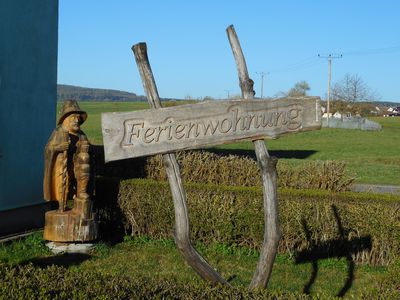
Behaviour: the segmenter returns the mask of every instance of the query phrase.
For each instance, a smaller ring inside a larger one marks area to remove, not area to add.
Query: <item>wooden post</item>
[[[67,202],[67,173],[68,155],[68,151],[64,149],[63,154],[63,160],[62,179],[62,188],[61,203],[59,204],[59,208],[58,210],[62,212],[66,210]],[[69,141],[69,135],[68,131],[63,132],[64,137],[64,141],[65,140]]]
[[[190,229],[186,204],[186,197],[181,178],[179,167],[174,154],[170,153],[168,154],[163,154],[163,159],[173,198],[175,213],[175,241],[179,250],[180,250],[188,264],[203,278],[213,282],[229,285],[229,283],[209,265],[205,259],[198,253],[192,245],[190,239]],[[145,43],[140,43],[133,46],[132,48],[148,100],[153,109],[161,108],[161,104],[149,61],[147,54],[147,47]]]
[[[264,208],[264,216],[265,226],[263,243],[258,264],[252,280],[250,284],[250,288],[265,288],[268,283],[277,251],[279,241],[281,236],[278,212],[277,189],[277,173],[276,169],[277,159],[269,156],[264,140],[256,140],[254,143],[258,164],[262,173]],[[249,77],[245,59],[236,33],[232,24],[227,29],[227,34],[237,66],[241,91],[244,99],[253,99],[254,95],[253,86],[253,82]]]

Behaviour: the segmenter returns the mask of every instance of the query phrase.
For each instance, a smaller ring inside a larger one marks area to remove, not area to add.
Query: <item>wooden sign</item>
[[[321,125],[321,114],[320,101],[318,97],[305,97],[301,98],[284,98],[273,100],[251,100],[215,101],[164,108],[118,113],[102,113],[102,129],[105,152],[105,160],[110,161],[171,152],[175,151],[207,147],[249,139],[254,140],[266,138],[276,138],[284,134],[319,129]]]
[[[270,157],[263,138],[276,138],[284,134],[320,129],[321,125],[321,113],[319,97],[285,98],[268,101],[254,101],[253,81],[249,77],[245,60],[234,28],[231,24],[227,29],[227,34],[237,66],[241,91],[244,99],[233,101],[217,101],[166,108],[162,108],[156,85],[147,54],[147,47],[145,43],[137,43],[132,48],[147,98],[152,109],[150,110],[122,113],[102,113],[102,129],[106,161],[145,156],[163,153],[163,161],[171,190],[175,214],[175,241],[186,262],[203,278],[212,282],[231,286],[196,250],[191,243],[189,220],[186,204],[186,193],[184,189],[178,163],[173,152],[177,150],[194,149],[249,139],[253,141],[263,185],[263,200],[265,227],[263,241],[255,273],[250,284],[250,288],[265,288],[270,278],[281,235],[278,213],[276,158]]]

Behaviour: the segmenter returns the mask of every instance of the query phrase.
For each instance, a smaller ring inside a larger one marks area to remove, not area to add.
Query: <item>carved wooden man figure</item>
[[[63,105],[57,127],[53,132],[45,148],[44,198],[48,201],[58,201],[58,210],[46,213],[46,219],[44,235],[45,239],[53,241],[66,242],[94,240],[97,235],[97,227],[92,210],[92,203],[88,191],[88,184],[90,177],[90,167],[89,142],[86,135],[80,129],[80,125],[86,120],[87,116],[86,112],[82,111],[76,101],[72,100],[66,100]],[[67,202],[69,199],[74,201],[72,209],[68,209]]]
[[[45,148],[45,164],[44,187],[44,196],[45,200],[59,202],[59,211],[66,211],[67,199],[73,199],[77,191],[77,176],[80,170],[79,164],[75,165],[77,157],[81,155],[82,150],[87,153],[88,151],[88,140],[86,136],[80,129],[80,125],[86,120],[87,116],[86,112],[81,111],[76,101],[68,100],[64,102],[61,114],[58,121],[58,126],[53,132]],[[87,193],[81,188],[81,193],[85,193],[84,198],[88,198]]]

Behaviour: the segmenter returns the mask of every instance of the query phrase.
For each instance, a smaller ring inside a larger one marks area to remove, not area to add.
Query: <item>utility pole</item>
[[[269,73],[270,72],[264,73],[266,72],[257,72],[255,73],[261,75],[261,90],[260,97],[262,100],[263,96],[263,89],[264,75],[268,75]]]
[[[225,90],[227,93],[227,98],[229,101],[230,94],[230,90]]]
[[[321,56],[323,55],[318,54],[319,59],[320,58],[324,58],[328,59],[328,85],[327,104],[327,124],[329,128],[329,123],[330,105],[331,85],[331,69],[332,61],[333,59],[342,58],[342,54],[332,54]]]

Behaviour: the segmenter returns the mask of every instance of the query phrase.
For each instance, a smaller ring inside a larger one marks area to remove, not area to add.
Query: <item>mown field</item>
[[[346,162],[348,171],[357,177],[356,182],[360,183],[400,185],[400,118],[372,118],[372,120],[380,123],[383,127],[383,131],[373,132],[356,130],[334,129],[323,129],[319,131],[309,132],[285,136],[277,140],[267,141],[267,145],[272,154],[289,163],[299,164],[306,160],[337,160]],[[89,117],[82,127],[93,144],[102,144],[101,127],[101,112],[112,112],[137,110],[150,108],[146,102],[127,103],[117,102],[80,102],[81,108],[88,112]],[[251,154],[254,146],[251,142],[242,142],[218,147],[232,153]]]

